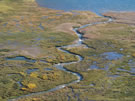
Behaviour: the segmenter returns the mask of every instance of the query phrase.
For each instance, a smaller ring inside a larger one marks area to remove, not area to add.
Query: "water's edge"
[[[131,12],[135,11],[135,0],[63,0],[65,1],[61,0],[36,0],[37,3],[42,7],[58,10],[70,11],[74,10],[85,11],[91,11],[97,14],[99,14],[112,11],[125,12],[125,11],[127,12]]]

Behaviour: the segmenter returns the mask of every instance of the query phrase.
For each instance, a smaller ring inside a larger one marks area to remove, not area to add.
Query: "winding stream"
[[[63,52],[74,55],[77,57],[78,57],[78,61],[74,62],[64,63],[59,63],[54,65],[54,67],[55,67],[60,70],[70,73],[76,76],[77,76],[77,80],[69,82],[70,83],[60,85],[55,87],[56,88],[53,88],[47,91],[43,91],[35,93],[33,93],[26,95],[21,96],[17,98],[8,100],[9,101],[14,101],[18,99],[30,96],[35,95],[46,93],[54,91],[59,90],[72,84],[80,82],[82,79],[83,81],[83,76],[80,74],[76,72],[71,71],[63,67],[66,65],[78,63],[82,61],[83,59],[83,57],[79,55],[75,54],[63,49],[64,48],[72,47],[70,48],[77,47],[83,45],[85,45],[86,47],[88,46],[83,43],[83,35],[77,31],[79,30],[77,29],[88,27],[86,26],[91,26],[99,24],[103,24],[107,23],[112,22],[112,20],[110,17],[107,21],[99,22],[97,22],[89,24],[84,25],[78,28],[74,28],[73,30],[76,34],[78,36],[78,40],[75,44],[59,47],[57,47],[57,49]]]

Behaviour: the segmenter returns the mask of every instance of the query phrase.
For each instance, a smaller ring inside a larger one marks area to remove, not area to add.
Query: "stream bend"
[[[69,54],[76,55],[74,56],[78,57],[78,61],[75,62],[61,63],[56,64],[53,66],[60,70],[64,71],[68,73],[72,73],[71,74],[76,76],[77,78],[77,80],[69,82],[69,83],[56,86],[56,87],[46,91],[44,91],[33,93],[26,95],[21,96],[14,99],[7,100],[10,101],[16,101],[18,99],[31,96],[36,95],[42,94],[44,93],[48,93],[54,91],[59,90],[68,86],[72,84],[80,82],[82,79],[83,81],[83,76],[80,74],[76,72],[71,71],[63,67],[66,65],[68,65],[78,63],[82,61],[83,59],[83,57],[79,55],[75,54],[63,49],[64,48],[72,48],[77,47],[81,45],[85,45],[86,47],[88,46],[83,43],[83,37],[82,33],[79,32],[78,29],[83,28],[90,26],[96,25],[99,24],[105,24],[113,21],[110,17],[107,21],[99,22],[97,22],[89,24],[84,25],[78,28],[74,28],[73,30],[76,34],[78,37],[78,39],[76,43],[74,44],[69,45],[65,46],[57,47],[58,50]]]

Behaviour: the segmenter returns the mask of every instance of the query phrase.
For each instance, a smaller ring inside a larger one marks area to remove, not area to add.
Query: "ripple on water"
[[[108,60],[112,60],[110,61],[115,60],[122,59],[123,56],[124,55],[116,52],[106,52],[100,55],[102,56],[102,57]]]

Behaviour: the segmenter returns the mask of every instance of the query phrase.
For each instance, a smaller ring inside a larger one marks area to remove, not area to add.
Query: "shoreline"
[[[97,15],[97,16],[101,16],[102,18],[102,13],[99,13],[93,12],[89,10],[66,10],[68,11],[64,10],[56,9],[46,7],[40,6],[40,5],[37,1],[39,0],[35,0],[35,1],[38,6],[39,7],[46,8],[52,10],[61,11],[66,12],[79,11],[86,11],[91,12]]]
[[[104,13],[112,12],[115,13],[125,13],[129,12],[134,13],[135,11],[135,10],[127,10],[129,11],[121,10],[123,11],[117,10],[110,10],[102,12],[98,12],[98,13],[91,10],[79,10],[81,9],[77,10],[78,9],[74,10],[76,9],[70,10],[66,10],[58,9],[50,8],[43,6],[41,6],[38,2],[38,0],[34,1],[39,5],[39,7],[47,8],[53,10],[60,10],[61,12],[61,10],[65,12],[78,11],[89,11],[94,13],[99,16],[103,16]]]

